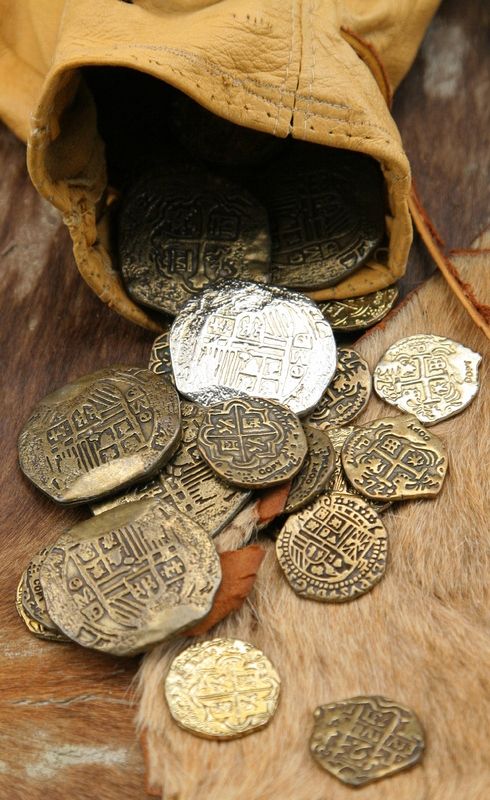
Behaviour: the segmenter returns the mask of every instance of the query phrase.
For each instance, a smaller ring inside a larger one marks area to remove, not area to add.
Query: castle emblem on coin
[[[207,738],[229,739],[244,735],[265,726],[275,713],[279,701],[280,681],[278,674],[269,660],[261,651],[250,644],[239,640],[217,638],[190,646],[173,660],[165,682],[165,694],[171,715],[180,726],[199,736]]]
[[[333,426],[341,426],[348,423],[360,414],[367,404],[371,393],[371,375],[366,361],[353,349],[346,347],[340,347],[337,351],[337,369],[331,382],[325,391],[318,405],[308,416],[306,420],[307,424],[327,429]]]
[[[306,508],[288,517],[276,541],[276,555],[287,579],[296,593],[310,599],[331,602],[341,602],[350,600],[370,590],[382,577],[385,571],[388,548],[388,540],[384,526],[375,511],[360,498],[350,495],[332,495],[321,496]]]
[[[325,317],[329,322],[333,330],[352,331],[362,330],[375,324],[383,319],[395,304],[398,296],[398,290],[394,285],[367,295],[340,300],[333,300],[319,303],[320,308]]]
[[[360,696],[319,706],[314,713],[314,727],[310,742],[310,752],[317,762],[326,770],[346,784],[354,786],[361,786],[413,766],[421,759],[425,746],[423,730],[415,714],[409,709],[382,696]]]

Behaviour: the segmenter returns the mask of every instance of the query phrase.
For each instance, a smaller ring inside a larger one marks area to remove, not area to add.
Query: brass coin
[[[19,436],[19,459],[22,470],[31,481],[54,500],[64,504],[88,502],[153,474],[174,451],[180,439],[180,421],[179,400],[176,390],[161,377],[145,369],[118,366],[96,372],[67,385],[44,398],[34,411]]]
[[[30,616],[23,604],[24,577],[23,575],[17,588],[16,597],[16,608],[19,615],[30,633],[41,639],[48,641],[61,642],[68,642],[71,640],[57,629],[51,623],[49,627]]]
[[[469,405],[479,390],[478,368],[482,357],[465,346],[444,337],[426,334],[421,334],[402,339],[390,346],[376,367],[374,374],[374,386],[377,394],[385,401],[415,416],[426,425],[431,425],[456,414]]]
[[[310,753],[321,766],[344,783],[354,786],[362,786],[368,783],[388,776],[413,766],[421,759],[425,746],[423,730],[417,717],[411,710],[382,696],[359,696],[319,706],[314,713],[314,727],[310,742]]]
[[[272,247],[272,283],[279,286],[309,290],[334,285],[346,277],[363,264],[384,236],[384,207],[382,189],[383,183],[379,164],[369,157],[358,153],[297,142],[293,142],[285,157],[274,160],[261,178],[259,191],[270,215]]]
[[[354,350],[348,347],[339,347],[337,351],[337,368],[333,378],[316,407],[308,416],[305,421],[309,424],[327,430],[332,426],[338,427],[348,423],[360,414],[367,404],[371,393],[371,375],[366,361]]]
[[[445,449],[440,439],[422,427],[415,417],[409,415],[379,419],[355,430],[344,443],[341,456],[343,467],[350,483],[363,495],[374,500],[398,500],[414,498],[434,497],[441,490],[448,463]]]
[[[326,432],[305,424],[304,429],[308,446],[307,455],[300,471],[293,480],[284,511],[286,513],[293,513],[309,503],[326,488],[331,478],[335,465],[336,458],[334,449]]]
[[[221,480],[201,456],[197,446],[198,431],[204,415],[204,410],[195,404],[185,401],[181,403],[182,425],[182,437],[178,450],[155,478],[146,483],[135,486],[121,495],[91,506],[93,514],[98,514],[116,506],[148,497],[157,497],[194,519],[211,536],[215,536],[228,524],[251,497],[251,492],[230,485]]]
[[[50,548],[44,548],[32,558],[22,577],[21,583],[22,587],[22,604],[26,613],[30,619],[34,620],[41,624],[45,630],[59,635],[63,638],[65,638],[53,623],[48,614],[40,580],[40,569]]]
[[[346,440],[356,429],[354,426],[345,426],[341,428],[329,428],[328,433],[329,437],[334,448],[336,458],[334,470],[331,478],[326,490],[328,494],[336,493],[357,496],[366,501],[366,498],[357,491],[349,482],[342,466],[341,453],[343,445]],[[382,514],[392,505],[392,501],[382,501],[369,499],[369,504],[378,514]]]
[[[208,285],[222,279],[236,278],[265,282],[270,279],[270,243],[267,214],[258,201],[245,190],[198,168],[183,173],[176,169],[160,174],[144,175],[127,194],[120,218],[119,248],[122,274],[128,293],[138,302],[171,315],[177,314],[187,300]]]
[[[60,538],[48,553],[41,568],[41,582],[48,612],[54,623],[68,636],[83,646],[120,656],[132,655],[168,638],[195,624],[209,613],[221,579],[220,561],[214,545],[203,529],[194,521],[157,500],[147,499],[116,508],[78,524]]]
[[[175,384],[170,351],[170,328],[155,339],[152,347],[148,369],[157,374],[162,375],[173,384]]]
[[[369,591],[384,575],[388,550],[388,540],[386,531],[376,512],[362,499],[351,495],[324,494],[303,510],[288,517],[276,540],[276,552],[279,563],[289,583],[296,593],[309,599],[328,602],[342,602],[351,600]]]
[[[320,309],[334,330],[349,331],[361,330],[377,323],[385,317],[394,305],[398,297],[398,290],[396,286],[391,286],[367,295],[347,299],[322,302],[318,303]]]
[[[237,398],[208,407],[205,412],[197,440],[200,453],[216,473],[224,480],[245,488],[266,488],[285,482],[296,475],[304,461],[307,453],[306,437],[300,422],[294,413],[279,403],[258,398]]]
[[[280,678],[268,658],[251,644],[235,639],[218,638],[191,645],[173,660],[165,681],[165,695],[171,715],[179,726],[201,737],[225,740],[239,737],[264,727],[274,715],[278,705],[280,689]]]

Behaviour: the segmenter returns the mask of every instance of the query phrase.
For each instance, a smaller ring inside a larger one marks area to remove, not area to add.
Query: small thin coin
[[[314,408],[333,376],[336,365],[336,347],[331,329],[314,303],[300,294],[273,287],[240,281],[228,281],[209,288],[188,302],[173,324],[170,337],[172,361],[177,387],[182,394],[199,403],[204,392],[207,402],[224,400],[222,392],[231,391],[279,401],[301,416]]]
[[[478,368],[481,360],[481,355],[459,343],[444,337],[427,334],[405,337],[389,347],[375,368],[374,377],[374,387],[376,392],[382,399],[404,411],[414,415],[424,424],[431,425],[454,415],[469,405],[479,390]]]
[[[67,504],[89,502],[151,475],[172,455],[179,442],[181,427],[178,395],[174,387],[161,377],[146,369],[118,366],[96,372],[67,385],[44,398],[31,415],[19,437],[19,461],[24,474],[39,488],[57,502]]]
[[[413,711],[385,697],[376,696],[359,696],[319,706],[314,713],[314,728],[310,740],[310,752],[320,766],[346,784],[353,786],[361,786],[411,767],[420,761],[425,747],[424,733],[420,723]]]
[[[347,332],[361,330],[371,326],[381,321],[393,307],[398,297],[399,292],[397,286],[391,286],[366,295],[347,299],[322,302],[318,304],[320,309],[330,324],[333,330],[338,330]]]
[[[173,660],[165,681],[165,695],[171,715],[179,726],[200,737],[226,740],[236,738],[253,732],[267,725],[277,709],[280,691],[280,679],[274,667],[264,653],[250,644],[236,639],[217,638],[192,645],[186,649]]]
[[[172,366],[170,350],[170,328],[155,339],[152,347],[148,369],[157,374],[162,375],[173,384],[175,383]]]
[[[323,494],[303,510],[288,517],[276,540],[276,552],[279,563],[289,583],[296,593],[306,598],[326,602],[343,602],[351,600],[369,591],[384,575],[388,550],[388,539],[386,531],[376,512],[363,499],[350,495]]]
[[[320,399],[319,403],[306,419],[306,423],[327,430],[331,427],[337,427],[347,424],[360,414],[367,404],[371,393],[371,376],[367,362],[354,350],[348,347],[340,347],[337,351],[337,369],[331,382]]]
[[[133,502],[146,497],[157,497],[196,520],[210,536],[214,537],[231,521],[250,498],[252,492],[232,486],[221,480],[201,456],[197,446],[198,432],[205,412],[199,406],[184,400],[181,404],[182,424],[182,436],[179,448],[154,479],[144,484],[139,484],[122,494],[91,506],[92,512],[97,514],[127,502]]]
[[[19,615],[30,633],[43,640],[63,643],[71,641],[63,633],[54,627],[52,623],[49,627],[30,616],[23,604],[24,578],[23,575],[17,587],[16,598],[16,608]]]
[[[22,602],[25,612],[31,619],[36,621],[41,624],[46,631],[51,632],[65,638],[53,623],[48,614],[40,580],[40,569],[50,548],[44,548],[32,558],[22,577]]]
[[[342,466],[341,453],[343,445],[346,440],[356,429],[354,426],[345,426],[341,428],[329,428],[328,433],[329,437],[334,448],[336,458],[334,470],[331,478],[326,490],[327,494],[335,493],[340,494],[353,495],[362,498],[365,502],[366,498],[357,491],[349,482]],[[379,501],[370,499],[369,504],[378,514],[382,514],[392,505],[392,501]]]
[[[50,550],[41,568],[41,582],[48,612],[54,623],[68,636],[83,646],[120,656],[133,655],[194,625],[209,613],[221,579],[220,561],[214,545],[206,533],[195,521],[156,499],[147,499],[116,508],[78,524],[60,538]]]
[[[308,452],[300,471],[293,480],[284,511],[286,513],[293,513],[311,502],[316,496],[324,491],[332,476],[336,460],[335,451],[326,432],[305,424],[304,429],[308,446]]]
[[[436,496],[441,490],[448,464],[445,448],[440,439],[425,429],[414,416],[404,415],[395,417],[379,419],[356,429],[347,439],[342,448],[342,465],[349,481],[357,491],[366,497],[375,500],[385,500],[422,499]]]
[[[289,480],[298,473],[306,457],[308,447],[306,437],[300,421],[289,409],[274,401],[268,401],[261,398],[238,398],[211,406],[205,411],[199,431],[197,443],[201,455],[213,470],[225,481],[246,488],[268,488]]]

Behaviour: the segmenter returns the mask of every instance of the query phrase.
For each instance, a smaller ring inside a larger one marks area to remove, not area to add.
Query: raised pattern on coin
[[[384,400],[402,410],[414,415],[424,424],[431,425],[456,414],[469,405],[479,390],[478,368],[481,360],[481,356],[463,345],[444,337],[428,334],[421,334],[404,338],[391,345],[376,366],[374,374],[374,385],[376,393]]]
[[[343,445],[346,440],[356,428],[353,426],[344,426],[340,428],[336,427],[329,428],[328,433],[331,442],[334,448],[336,458],[334,470],[326,491],[328,495],[334,493],[352,495],[360,497],[365,501],[367,499],[355,489],[349,482],[342,466],[341,453]],[[378,514],[382,514],[392,505],[392,501],[382,501],[370,499],[369,504]]]
[[[231,390],[281,402],[297,414],[305,414],[315,406],[334,374],[336,363],[336,347],[330,327],[315,304],[302,295],[277,288],[239,281],[229,281],[207,289],[186,304],[172,326],[170,344],[176,384],[180,392],[197,402],[205,390],[214,389],[214,402],[220,401],[220,390]]]
[[[55,627],[51,621],[49,628],[38,620],[31,617],[23,603],[24,581],[23,575],[17,587],[16,596],[16,609],[20,617],[30,633],[43,640],[57,642],[65,643],[71,640]]]
[[[44,548],[38,553],[34,555],[23,574],[21,583],[22,587],[22,603],[25,611],[28,616],[42,625],[46,630],[56,634],[62,635],[52,621],[48,614],[40,580],[40,569],[50,548]]]
[[[178,633],[196,623],[209,613],[221,579],[220,560],[211,539],[195,521],[156,499],[147,499],[115,508],[81,523],[62,536],[50,550],[41,568],[41,582],[49,615],[61,630],[81,645],[116,655],[133,655]]]
[[[280,679],[275,669],[264,653],[245,641],[218,638],[191,645],[173,660],[165,681],[165,695],[171,715],[181,727],[201,737],[221,739],[230,739],[245,735],[263,727],[270,721],[278,706],[280,687]]]
[[[378,419],[356,429],[346,440],[343,446],[341,455],[343,467],[349,481],[357,491],[366,497],[375,500],[398,500],[414,498],[434,497],[441,490],[448,464],[445,449],[440,439],[425,429],[414,416],[405,415],[389,418]]]
[[[48,395],[38,404],[19,436],[19,459],[22,470],[35,485],[56,501],[67,504],[88,502],[153,474],[174,451],[180,438],[180,420],[179,399],[175,388],[149,370],[133,367],[111,367],[81,378]]]
[[[276,540],[276,553],[281,567],[289,583],[296,593],[309,599],[330,602],[342,602],[351,600],[369,591],[384,575],[388,550],[388,540],[386,531],[376,512],[361,498],[350,495],[332,495],[321,496],[303,510],[288,517]]]
[[[337,352],[337,368],[332,380],[322,396],[318,404],[305,420],[307,424],[316,426],[327,430],[331,427],[337,427],[347,424],[360,414],[367,404],[371,393],[371,376],[367,363],[356,351],[349,347],[338,347]]]
[[[318,304],[320,309],[330,324],[333,330],[350,331],[362,330],[379,322],[385,317],[394,305],[398,297],[398,290],[396,286],[391,286],[366,295],[347,299],[326,301]]]
[[[418,718],[411,710],[385,697],[376,696],[359,696],[319,706],[314,713],[314,728],[310,740],[310,752],[321,766],[344,783],[354,786],[362,786],[368,783],[388,776],[413,766],[421,759],[425,747],[424,734]]]
[[[175,383],[174,378],[170,350],[170,329],[168,329],[154,340],[149,361],[148,369],[157,374],[163,375],[167,379],[173,384]]]
[[[326,432],[305,424],[304,429],[308,446],[308,452],[300,471],[293,480],[284,510],[285,513],[293,513],[309,503],[326,488],[332,476],[336,459],[335,451]]]

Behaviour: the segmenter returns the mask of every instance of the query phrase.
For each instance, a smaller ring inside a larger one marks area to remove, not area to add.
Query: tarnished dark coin
[[[163,376],[173,384],[175,383],[172,366],[170,350],[170,328],[155,339],[152,348],[148,368],[152,371]]]
[[[354,786],[362,786],[368,783],[388,776],[413,766],[421,759],[425,745],[423,730],[417,717],[410,709],[382,696],[359,696],[319,706],[314,713],[314,727],[310,742],[310,753],[321,766],[344,783]]]
[[[301,289],[315,289],[336,284],[363,264],[379,243],[384,235],[383,181],[379,164],[369,157],[358,153],[298,142],[294,144],[284,157],[274,160],[261,178],[259,191],[270,217],[272,245],[272,284]]]
[[[330,602],[342,602],[351,600],[369,591],[384,575],[388,550],[388,540],[386,531],[376,512],[361,498],[351,495],[323,494],[304,509],[288,517],[276,540],[276,554],[286,578],[296,593],[309,599]]]
[[[270,239],[266,211],[252,195],[222,178],[197,168],[182,173],[173,168],[162,174],[145,174],[126,196],[119,223],[119,247],[122,275],[129,293],[136,301],[174,316],[188,299],[210,284],[219,280],[236,278],[259,281],[270,281]]]
[[[315,409],[310,413],[306,419],[307,424],[316,426],[327,430],[331,427],[339,427],[348,423],[360,414],[367,404],[371,393],[371,375],[366,361],[354,350],[348,347],[339,347],[337,351],[337,369],[331,382],[325,391]]]
[[[343,468],[341,456],[342,448],[346,440],[356,429],[354,426],[345,426],[343,427],[335,427],[329,428],[328,433],[331,442],[334,448],[336,458],[334,470],[331,478],[326,490],[328,494],[336,493],[340,494],[353,495],[362,498],[365,502],[366,498],[353,487],[348,480]],[[378,514],[382,514],[391,506],[393,501],[386,501],[374,500],[370,497],[369,504]]]
[[[326,301],[318,304],[322,312],[334,330],[349,331],[361,330],[377,323],[385,317],[394,305],[398,296],[398,290],[395,285],[366,295],[347,299]]]
[[[119,366],[105,369],[79,379],[46,396],[34,410],[19,437],[19,459],[22,470],[31,481],[54,500],[66,504],[89,502],[151,475],[172,455],[178,445],[181,427],[178,395],[174,387],[161,377],[146,369]]]
[[[60,538],[50,550],[41,568],[41,582],[49,615],[62,631],[83,646],[122,656],[135,654],[176,634],[199,621],[209,613],[221,579],[220,561],[214,545],[207,534],[195,521],[156,499],[145,499],[116,508],[78,524]]]
[[[181,403],[182,425],[182,436],[179,448],[153,480],[133,487],[120,495],[92,505],[93,514],[97,514],[127,502],[132,502],[147,497],[157,497],[189,516],[201,525],[210,536],[215,536],[229,523],[251,497],[251,492],[231,485],[221,480],[201,456],[197,446],[198,431],[204,415],[204,410],[195,404],[185,401]]]
[[[51,620],[48,627],[30,615],[24,606],[23,602],[24,586],[24,579],[25,575],[23,575],[18,585],[16,595],[16,608],[19,615],[30,633],[43,640],[57,642],[68,642],[71,640],[63,634],[60,630],[56,628]]]
[[[286,513],[293,513],[308,504],[319,494],[324,491],[330,480],[335,466],[336,458],[335,451],[326,432],[305,424],[304,429],[308,446],[308,452],[300,471],[293,480],[284,511]]]
[[[289,409],[274,401],[268,401],[261,398],[237,398],[207,408],[199,431],[197,443],[202,456],[223,480],[247,488],[266,488],[288,481],[299,471],[307,453],[307,441],[300,421]]]
[[[346,440],[342,448],[342,464],[349,481],[363,496],[375,500],[398,500],[415,498],[434,497],[441,490],[448,464],[446,452],[441,440],[423,427],[415,417],[408,415],[379,419],[354,430]]]

